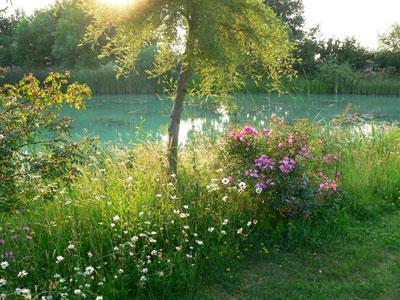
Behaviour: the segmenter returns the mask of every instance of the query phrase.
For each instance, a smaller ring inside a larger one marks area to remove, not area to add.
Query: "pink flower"
[[[337,190],[338,185],[336,181],[337,180],[334,180],[326,179],[325,182],[321,183],[319,189],[320,192],[324,192],[323,191],[327,192],[331,194],[335,193]]]
[[[271,169],[271,171],[274,167],[274,162],[266,155],[262,155],[262,156],[255,160],[253,165],[259,168],[264,170],[267,169]]]
[[[331,164],[339,159],[338,158],[335,154],[329,154],[325,156],[322,159],[322,161],[328,163],[326,164]]]
[[[296,161],[286,156],[280,161],[280,165],[279,167],[282,173],[287,174],[291,172],[295,169],[296,165]]]
[[[245,141],[247,137],[257,137],[258,135],[258,131],[254,128],[250,126],[245,126],[241,131],[234,133],[233,138],[234,140],[239,141]]]
[[[309,159],[311,158],[311,154],[309,149],[305,147],[302,147],[298,154],[301,156],[303,156],[305,158]]]
[[[272,135],[272,131],[269,129],[265,128],[264,130],[263,128],[263,132],[265,137],[270,138]]]

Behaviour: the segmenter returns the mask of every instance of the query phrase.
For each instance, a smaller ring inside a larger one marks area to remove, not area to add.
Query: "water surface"
[[[238,108],[233,112],[217,109],[211,104],[203,105],[190,101],[186,103],[182,119],[180,137],[182,143],[195,131],[211,134],[217,134],[223,132],[231,124],[239,123],[260,126],[267,126],[272,115],[276,115],[290,120],[306,118],[312,121],[328,121],[342,113],[350,103],[352,113],[359,116],[371,118],[376,122],[395,122],[400,121],[400,97],[368,96],[341,96],[327,95],[299,96],[287,95],[281,96],[265,95],[237,95],[234,100]],[[75,136],[90,135],[98,136],[105,142],[137,143],[149,139],[165,139],[172,103],[167,97],[163,98],[156,96],[122,95],[120,96],[95,96],[87,102],[87,110],[77,111],[67,108],[63,110],[63,114],[73,117],[73,132]]]

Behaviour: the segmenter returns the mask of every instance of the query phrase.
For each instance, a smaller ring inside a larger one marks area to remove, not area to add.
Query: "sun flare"
[[[136,0],[97,0],[100,2],[108,4],[123,5],[131,3],[135,1]]]

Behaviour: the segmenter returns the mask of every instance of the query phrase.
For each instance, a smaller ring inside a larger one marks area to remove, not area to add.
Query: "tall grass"
[[[12,298],[17,298],[16,293],[27,292],[14,289],[30,287],[30,292],[37,297],[67,293],[69,298],[80,297],[84,294],[90,299],[132,299],[178,299],[194,291],[199,282],[224,278],[228,280],[233,266],[252,247],[264,253],[279,242],[283,244],[289,239],[306,239],[310,241],[326,234],[339,222],[348,222],[353,218],[369,216],[397,206],[400,182],[400,129],[396,127],[371,127],[367,133],[356,128],[345,129],[337,126],[326,126],[320,129],[330,138],[329,148],[341,156],[340,168],[343,178],[343,195],[335,200],[337,204],[313,223],[302,221],[289,223],[280,228],[270,228],[268,219],[259,219],[260,207],[250,193],[225,190],[220,183],[224,173],[224,163],[218,154],[221,146],[219,142],[212,143],[207,140],[196,140],[182,149],[179,181],[166,173],[165,148],[159,143],[149,143],[136,146],[133,150],[113,148],[96,154],[91,164],[82,167],[82,177],[63,191],[54,202],[34,201],[13,215],[0,214],[0,239],[6,240],[1,246],[2,257],[0,261],[5,261],[6,252],[13,251],[9,266],[0,270],[0,277],[8,281],[1,288]],[[24,270],[29,274],[18,277],[18,273]]]
[[[82,83],[88,84],[92,89],[94,94],[101,95],[136,94],[162,94],[165,90],[165,84],[155,79],[148,79],[146,72],[142,69],[132,73],[127,77],[116,78],[116,74],[111,65],[107,65],[94,69],[86,69],[72,70],[72,79]],[[288,82],[283,82],[283,89],[294,94],[346,94],[369,95],[400,96],[400,76],[377,76],[369,78],[360,75],[359,78],[350,85],[342,86],[335,86],[334,83],[324,81],[318,78],[308,79],[301,77]],[[8,70],[0,80],[0,85],[7,83],[15,83],[23,76],[26,71],[17,68]],[[266,82],[259,84],[250,81],[245,84],[244,89],[236,92],[257,93],[265,93],[267,86]],[[51,71],[64,71],[52,68],[47,70],[31,70],[39,79],[43,79]]]

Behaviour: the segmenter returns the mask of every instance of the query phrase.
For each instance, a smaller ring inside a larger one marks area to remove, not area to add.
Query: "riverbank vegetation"
[[[233,127],[220,139],[213,142],[204,137],[196,136],[182,148],[178,175],[168,173],[165,144],[149,142],[130,149],[125,147],[108,147],[82,141],[67,153],[85,153],[70,161],[70,156],[53,156],[52,148],[36,148],[28,161],[43,161],[47,158],[53,158],[63,165],[65,173],[74,176],[60,177],[58,168],[29,168],[29,162],[22,162],[7,173],[18,193],[2,198],[14,202],[2,208],[9,211],[1,213],[0,245],[1,249],[0,281],[3,295],[13,298],[48,297],[58,298],[85,297],[93,299],[152,298],[176,299],[195,292],[199,282],[206,285],[216,278],[229,278],[232,270],[251,253],[267,254],[281,248],[320,246],[328,236],[333,237],[344,232],[357,220],[376,218],[398,207],[400,176],[400,130],[395,126],[341,126],[344,117],[328,125],[312,124],[307,121],[287,122],[275,118],[269,128]],[[10,132],[2,132],[0,141],[2,149],[9,150],[8,161],[24,156]],[[29,131],[33,134],[23,141],[28,146],[35,146],[36,131]],[[1,99],[13,101],[16,90],[6,86],[7,96]],[[2,119],[8,127],[20,119]],[[26,176],[13,176],[12,171],[25,170]],[[22,82],[21,91],[28,91]],[[60,99],[70,99],[60,93]],[[26,80],[27,87],[33,86]],[[50,77],[49,82],[58,78]]]
[[[50,7],[35,12],[31,17],[21,12],[12,13],[0,11],[1,40],[0,63],[7,71],[1,82],[13,83],[19,80],[23,74],[32,72],[38,77],[43,79],[49,72],[71,70],[75,79],[82,83],[87,83],[92,89],[94,94],[158,94],[167,92],[172,82],[147,78],[146,70],[153,64],[158,50],[156,44],[150,44],[141,54],[136,65],[136,71],[130,73],[128,78],[123,77],[116,79],[111,60],[105,57],[99,58],[100,50],[106,43],[106,38],[100,38],[95,47],[82,43],[87,28],[92,21],[92,17],[79,8],[79,0],[64,0]],[[287,91],[293,93],[317,94],[324,93],[336,94],[341,93],[372,95],[400,95],[399,73],[400,67],[400,55],[398,41],[398,25],[394,25],[387,33],[381,36],[379,49],[370,50],[363,47],[352,37],[341,40],[321,37],[318,27],[305,31],[302,0],[284,1],[266,0],[265,2],[287,26],[291,39],[298,45],[292,54],[299,60],[294,67],[298,74],[298,78],[286,83]],[[249,85],[244,89],[238,88],[239,92],[259,93],[265,91],[266,82],[258,85]]]

